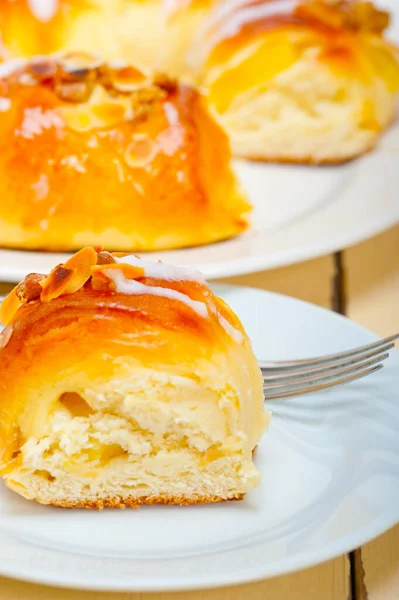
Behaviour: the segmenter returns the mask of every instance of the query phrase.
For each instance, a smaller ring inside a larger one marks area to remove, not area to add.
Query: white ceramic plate
[[[352,245],[370,237],[399,222],[399,204],[397,191],[399,180],[399,122],[382,139],[376,150],[364,157],[346,165],[331,167],[310,167],[269,165],[258,163],[237,162],[237,171],[255,207],[251,230],[236,239],[203,247],[152,254],[154,258],[181,265],[193,264],[199,267],[208,279],[247,273],[258,270],[274,268],[316,257]],[[47,272],[54,266],[65,260],[65,255],[49,253],[0,250],[0,280],[18,282],[29,272]],[[390,36],[399,41],[399,8],[396,0],[385,0],[382,4],[397,16]]]
[[[298,262],[332,252],[362,241],[399,222],[398,182],[399,156],[399,122],[384,138],[377,149],[366,156],[348,164],[336,167],[308,167],[239,162],[237,166],[238,172],[255,208],[251,228],[248,232],[232,240],[195,248],[149,254],[150,259],[160,259],[176,265],[195,265],[209,278],[214,278],[242,274],[264,269],[270,269]],[[0,250],[0,280],[18,282],[31,271],[46,273],[54,266],[66,260],[66,254],[6,250]]]
[[[262,484],[242,502],[192,507],[150,506],[138,510],[70,511],[42,506],[25,500],[0,485],[0,574],[48,584],[89,589],[138,591],[204,588],[250,581],[277,575],[312,565],[348,551],[368,541],[399,521],[399,403],[399,354],[395,350],[383,370],[368,378],[331,391],[268,404],[273,413],[271,427],[258,448],[255,459],[262,473]],[[221,286],[216,289],[239,314],[252,338],[257,355],[263,358],[284,359],[301,358],[350,348],[374,340],[375,336],[343,317],[294,299],[247,288]]]

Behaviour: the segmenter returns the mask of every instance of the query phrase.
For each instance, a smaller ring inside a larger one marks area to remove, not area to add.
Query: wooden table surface
[[[70,591],[19,582],[0,578],[0,600],[221,600],[399,600],[399,525],[352,554],[342,556],[316,567],[278,578],[254,584],[217,590],[181,593],[119,594]],[[382,235],[340,253],[282,269],[229,279],[228,282],[276,291],[342,312],[382,336],[399,330],[399,225]],[[8,286],[0,283],[0,293],[8,290]]]

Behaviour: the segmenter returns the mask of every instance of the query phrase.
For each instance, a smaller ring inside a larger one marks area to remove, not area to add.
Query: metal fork
[[[347,351],[305,360],[272,362],[268,361],[258,361],[263,377],[263,387],[265,400],[271,400],[301,395],[354,381],[382,369],[383,363],[389,356],[389,351],[395,347],[394,341],[399,339],[399,333],[381,340]]]

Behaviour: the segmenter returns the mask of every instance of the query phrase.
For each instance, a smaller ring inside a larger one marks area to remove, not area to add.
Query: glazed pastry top
[[[4,349],[16,332],[17,336],[46,315],[52,313],[52,328],[57,320],[57,313],[62,307],[78,311],[87,309],[93,313],[115,312],[126,313],[134,311],[135,315],[146,320],[150,313],[152,326],[158,324],[161,329],[181,329],[208,338],[213,335],[227,337],[229,343],[240,344],[247,340],[245,333],[239,320],[223,301],[215,297],[200,272],[195,269],[176,267],[144,260],[133,255],[121,253],[98,252],[90,246],[78,252],[64,264],[58,266],[47,276],[39,274],[30,274],[15,288],[3,302],[0,314],[2,323],[7,326],[1,338]],[[58,321],[63,322],[65,316],[60,312]]]
[[[389,90],[396,92],[399,88],[399,55],[397,49],[383,38],[381,34],[389,23],[389,14],[379,10],[370,3],[358,0],[247,0],[224,0],[208,18],[193,44],[190,56],[191,65],[202,73],[203,83],[210,91],[212,104],[222,113],[234,97],[251,87],[262,86],[277,75],[293,66],[309,49],[315,53],[316,60],[328,65],[337,75],[359,80],[367,84],[377,76],[385,82]],[[199,46],[199,39],[205,40]]]

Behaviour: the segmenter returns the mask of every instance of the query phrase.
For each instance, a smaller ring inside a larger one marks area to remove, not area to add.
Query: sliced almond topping
[[[113,97],[108,90],[97,84],[93,90],[87,102],[77,106],[69,106],[66,104],[60,107],[60,111],[68,127],[78,132],[86,132],[92,129],[110,127],[125,121],[132,112],[132,103],[130,97],[126,96]]]
[[[124,154],[124,159],[127,165],[132,168],[139,168],[147,165],[153,160],[157,153],[158,145],[145,134],[135,134],[133,137],[133,141],[129,144]]]
[[[54,269],[43,283],[43,290],[41,296],[41,300],[44,302],[48,302],[64,294],[71,293],[78,290],[84,285],[85,281],[84,277],[80,276],[79,273],[71,270],[65,269],[61,266],[59,266]]]
[[[19,82],[23,85],[30,85],[32,86],[37,85],[38,81],[36,77],[31,74],[27,72],[23,72],[19,77]]]
[[[126,263],[115,263],[113,264],[101,265],[97,265],[92,268],[92,273],[104,273],[105,270],[117,270],[121,271],[126,279],[135,279],[139,278],[144,277],[145,271],[143,268],[134,266]]]
[[[44,275],[34,273],[30,273],[25,278],[15,289],[17,295],[20,300],[27,302],[39,299],[42,290],[41,283],[45,279]]]
[[[112,264],[116,262],[112,254],[106,251],[100,251],[98,252],[97,261],[97,265],[107,265]]]
[[[8,326],[1,332],[0,333],[0,348],[4,348],[7,345],[11,338],[13,333],[13,328],[12,326]]]
[[[382,32],[389,24],[389,13],[378,9],[369,1],[347,2],[344,0],[328,0],[330,1],[319,2],[309,1],[301,3],[296,7],[295,12],[296,16],[309,20],[315,20],[329,27],[336,29],[369,30],[367,31]]]
[[[20,307],[25,301],[20,300],[16,292],[16,288],[14,288],[3,301],[0,308],[0,320],[3,325],[8,325],[12,320]]]
[[[99,127],[108,127],[125,121],[126,107],[124,103],[114,102],[109,102],[98,105],[91,106],[91,111],[94,116],[97,120]]]
[[[142,88],[138,90],[129,97],[131,100],[131,111],[132,119],[142,121],[147,119],[154,103],[166,97],[166,92],[155,86],[146,88]]]
[[[300,4],[296,9],[297,16],[306,20],[314,20],[324,24],[335,29],[342,27],[343,17],[342,13],[334,7],[315,2],[311,4]]]
[[[153,79],[153,82],[156,86],[169,93],[173,93],[177,88],[178,85],[176,80],[174,79],[169,78],[167,75],[163,74],[156,74]]]
[[[112,255],[113,256],[117,258],[124,258],[122,257],[130,256],[130,253],[122,252],[113,252]],[[132,255],[135,256],[137,258],[138,258],[137,255]]]
[[[64,120],[67,127],[79,133],[83,133],[91,130],[97,127],[97,120],[91,112],[90,108],[86,105],[82,107],[64,105],[59,108],[60,113]]]
[[[104,60],[100,56],[83,52],[72,52],[62,55],[58,60],[58,64],[64,73],[76,77],[86,77],[90,71],[98,69],[104,64]]]
[[[109,77],[111,85],[117,90],[123,93],[129,93],[138,90],[147,81],[148,83],[148,77],[138,69],[132,66],[127,66],[122,68],[113,70],[114,69],[109,69]]]
[[[57,71],[57,65],[55,61],[45,57],[37,57],[29,61],[27,68],[28,72],[34,77],[38,80],[42,80],[52,78],[54,77]]]
[[[87,82],[81,81],[83,82],[60,82],[55,85],[55,91],[60,98],[65,101],[74,102],[84,102],[88,100],[93,90],[93,83],[88,81]]]
[[[355,19],[358,25],[363,29],[381,33],[390,25],[390,15],[388,12],[375,7],[373,2],[364,2],[354,3]]]
[[[101,271],[93,271],[91,281],[92,289],[96,291],[116,291],[116,286],[114,282]]]
[[[42,287],[41,300],[44,302],[48,302],[53,299],[58,297],[63,294],[67,293],[70,282],[74,274],[73,270],[66,269],[61,265],[54,268],[46,279],[41,283]]]
[[[69,102],[83,103],[88,101],[92,104],[92,94],[96,96],[94,104],[102,104],[94,92],[99,91],[106,95],[109,101],[113,100],[118,102],[128,98],[130,102],[125,118],[136,119],[146,115],[152,103],[177,89],[177,82],[162,74],[158,74],[154,77],[136,67],[119,62],[115,63],[107,63],[98,55],[82,52],[68,52],[53,58],[38,56],[19,64],[19,70],[14,69],[20,83],[27,85],[38,85],[45,80],[62,100]]]
[[[135,95],[136,102],[140,104],[145,104],[143,103],[151,104],[160,99],[165,97],[166,95],[164,91],[158,87],[154,86],[151,86],[139,89]]]
[[[97,260],[97,254],[94,248],[88,246],[82,249],[73,255],[67,262],[63,264],[63,267],[67,269],[77,269],[81,270],[90,271],[91,267],[96,264]]]
[[[3,325],[7,325],[13,318],[20,307],[27,302],[39,299],[42,290],[41,283],[46,277],[43,275],[33,273],[26,276],[24,280],[17,285],[3,301],[0,308],[0,320]]]
[[[145,276],[145,269],[143,268],[127,264],[119,263],[119,265],[118,265],[121,269],[123,274],[126,279],[137,279]]]
[[[119,59],[115,59],[113,60],[109,60],[107,63],[106,67],[112,70],[116,70],[124,68],[129,66],[129,65],[125,60]]]
[[[47,302],[64,294],[71,294],[81,289],[91,276],[91,268],[97,263],[97,254],[93,248],[87,247],[78,252],[68,260],[65,264],[57,266],[41,284],[42,288],[41,299],[43,302]]]

